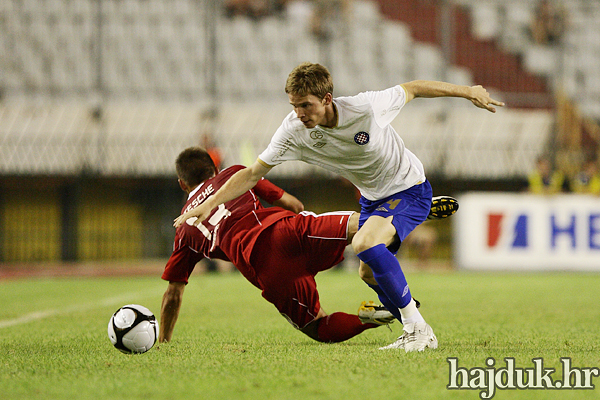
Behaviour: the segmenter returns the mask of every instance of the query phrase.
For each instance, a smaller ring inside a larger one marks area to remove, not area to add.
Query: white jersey
[[[290,160],[301,160],[310,164],[318,165],[344,177],[353,183],[365,198],[372,201],[382,199],[425,181],[423,165],[417,157],[406,148],[402,140],[390,124],[406,103],[406,91],[400,85],[381,91],[364,92],[352,97],[341,97],[333,99],[338,115],[337,127],[325,128],[318,125],[314,128],[308,130],[293,111],[286,117],[274,135],[266,150],[260,154],[259,159],[270,167]]]

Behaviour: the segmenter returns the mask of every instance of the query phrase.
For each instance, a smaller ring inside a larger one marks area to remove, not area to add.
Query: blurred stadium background
[[[168,0],[0,0],[0,262],[5,266],[37,262],[164,260],[170,255],[174,233],[171,223],[184,201],[174,173],[173,160],[184,147],[210,144],[218,149],[224,166],[254,161],[290,109],[283,87],[289,71],[301,61],[319,62],[329,67],[334,79],[336,96],[383,88],[414,79],[442,80],[465,85],[481,84],[509,107],[494,114],[476,110],[468,101],[453,99],[421,100],[411,103],[394,123],[409,148],[420,157],[436,193],[458,195],[467,191],[522,192],[539,155],[547,155],[568,177],[577,173],[584,159],[597,157],[600,132],[600,1],[555,0],[565,24],[558,41],[539,42],[531,32],[539,0],[290,0],[286,1]],[[318,168],[300,163],[287,163],[274,169],[268,177],[305,202],[307,208],[316,212],[358,208],[353,187]],[[430,257],[449,261],[452,256],[450,221],[431,224],[438,243]],[[594,225],[590,225],[590,247],[596,243]]]

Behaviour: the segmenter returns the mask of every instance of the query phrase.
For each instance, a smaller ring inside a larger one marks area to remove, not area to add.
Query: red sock
[[[353,315],[340,312],[336,312],[319,320],[319,325],[317,329],[318,333],[318,340],[322,342],[331,343],[341,342],[349,339],[363,332],[364,330],[378,327],[379,325],[370,323],[364,324],[361,322],[357,315]]]

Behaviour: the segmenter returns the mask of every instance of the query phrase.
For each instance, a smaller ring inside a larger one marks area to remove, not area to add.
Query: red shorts
[[[343,260],[343,255],[347,242],[348,219],[354,212],[340,212],[317,215],[304,212],[293,217],[280,220],[267,229],[259,236],[252,252],[251,262],[255,269],[257,282],[264,298],[276,306],[279,311],[295,328],[300,329],[315,319],[320,309],[319,297],[314,277],[318,272],[331,268]]]

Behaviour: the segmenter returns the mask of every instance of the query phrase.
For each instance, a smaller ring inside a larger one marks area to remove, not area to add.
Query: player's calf
[[[381,325],[376,323],[363,323],[357,315],[353,315],[340,312],[336,312],[325,317],[316,319],[305,327],[301,331],[313,339],[325,343],[336,343],[345,341],[369,329],[375,328]]]

